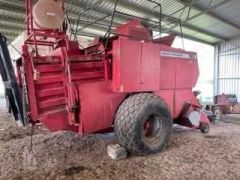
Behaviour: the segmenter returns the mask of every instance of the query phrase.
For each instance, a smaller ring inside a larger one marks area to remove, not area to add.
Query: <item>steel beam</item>
[[[8,22],[6,18],[5,21],[0,21],[0,27],[5,27],[10,29],[14,28],[12,29],[24,30],[25,29],[25,25],[23,24],[17,24],[9,22],[9,19]]]
[[[16,19],[15,17],[11,17],[1,16],[0,14],[0,22],[4,22],[5,23],[9,22],[9,24],[23,25],[24,23],[23,24],[24,20],[25,19]]]
[[[153,18],[158,19],[159,15],[159,14],[154,13],[148,9],[140,6],[138,5],[134,6],[127,4],[120,0],[119,5],[122,9],[123,8],[136,12],[139,12],[145,16],[149,18]],[[14,12],[24,15],[25,9],[24,4],[20,2],[22,1],[16,0],[18,1],[9,0],[6,2],[6,0],[0,0],[0,2],[5,2],[13,5],[13,7],[5,7],[5,10],[9,10],[11,12],[15,10],[14,6],[16,5],[18,6],[18,10]],[[220,40],[226,40],[215,33],[211,33],[208,31],[200,29],[188,24],[183,25],[187,29],[203,34],[216,38]],[[76,6],[78,4],[79,7],[83,6],[83,3],[78,3],[76,4],[76,2],[72,1],[71,3],[66,3],[66,8],[69,12],[69,14],[71,22],[74,22],[78,17],[78,15],[71,10],[74,6],[76,9]],[[110,13],[112,12],[110,10],[106,11],[106,9],[101,8],[99,9],[98,7],[97,11],[92,12],[92,13],[89,10],[90,14],[90,18],[92,14],[99,16],[100,17]],[[115,24],[118,24],[123,22],[127,19],[119,15],[116,15]],[[11,19],[11,23],[19,24],[23,24],[24,19],[23,18],[19,18],[17,19]],[[169,17],[163,15],[163,17],[166,22],[176,24],[177,22],[176,20],[170,19],[169,18]],[[113,5],[115,1],[109,0],[103,0],[103,1]],[[110,20],[104,20],[104,24],[108,24]],[[5,20],[7,21],[5,17],[0,17],[0,22],[1,20]],[[190,39],[199,39],[193,37]],[[85,18],[84,17],[81,16],[81,19]],[[87,6],[87,4],[84,5]]]
[[[18,34],[22,32],[22,29],[10,27],[1,26],[1,23],[0,26],[0,32],[5,31],[5,32],[14,33]]]
[[[19,33],[14,31],[10,31],[7,29],[8,30],[4,29],[3,30],[0,26],[0,32],[3,34],[15,36],[19,35]]]
[[[219,16],[211,12],[211,10],[221,6],[231,1],[232,0],[227,0],[223,1],[215,6],[212,7],[208,9],[205,9],[195,4],[191,4],[191,9],[193,9],[200,12],[202,14],[200,14],[193,18],[190,18],[191,20],[199,16],[204,14],[219,21],[220,21],[225,24],[232,27],[237,29],[240,30],[240,26],[237,25],[229,21],[229,20]],[[186,4],[182,1],[184,0],[176,0],[180,3],[184,5]]]
[[[187,28],[185,23],[185,26],[182,27],[192,30],[196,32],[210,36],[218,39],[221,41],[227,41],[228,39],[228,38],[220,36],[216,34],[206,30],[202,30],[202,28],[199,32],[199,28],[196,27],[192,25],[188,24],[186,25],[188,25]],[[174,29],[178,28],[179,27],[175,27]]]
[[[147,17],[152,18],[158,19],[159,15],[160,14],[153,13],[151,10],[141,6],[137,5],[131,5],[123,1],[119,1],[118,6],[125,9],[135,12],[139,12]],[[204,34],[210,36],[211,36],[220,40],[225,40],[224,38],[214,33],[209,32],[209,31],[198,28],[188,24],[183,24],[183,28],[184,27],[190,30],[195,31],[199,33]],[[163,18],[166,22],[175,24],[179,22],[177,22],[168,18],[167,16],[163,15],[162,16]],[[105,2],[113,5],[114,3],[114,1],[110,0],[101,0]]]

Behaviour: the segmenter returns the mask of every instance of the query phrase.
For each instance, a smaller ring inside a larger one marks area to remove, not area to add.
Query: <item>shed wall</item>
[[[215,66],[214,81],[214,94],[228,93],[232,93],[237,95],[239,100],[240,100],[240,37],[216,45],[215,52],[215,61],[214,68]]]

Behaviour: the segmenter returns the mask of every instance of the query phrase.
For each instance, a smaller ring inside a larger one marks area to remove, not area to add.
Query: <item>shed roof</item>
[[[240,33],[240,0],[154,0],[162,4],[162,29],[165,32],[174,32],[181,35],[180,24],[173,19],[168,17],[169,15],[182,20],[182,26],[183,36],[197,41],[210,44],[214,44],[237,37]],[[115,0],[65,0],[66,9],[71,23],[75,25],[80,16],[79,26],[82,32],[80,33],[89,32],[93,35],[105,34],[104,33],[108,27],[104,26],[109,24],[111,20],[110,16],[103,19],[103,17],[112,13],[115,4]],[[24,0],[0,0],[0,32],[6,35],[10,41],[14,40],[24,29],[25,11]],[[117,8],[118,11],[154,20],[158,20],[159,15],[160,13],[159,8],[148,0],[119,0]],[[113,25],[117,25],[125,22],[128,18],[120,14],[116,14]],[[90,27],[82,29],[85,26],[90,23],[95,21],[97,19],[101,19]]]

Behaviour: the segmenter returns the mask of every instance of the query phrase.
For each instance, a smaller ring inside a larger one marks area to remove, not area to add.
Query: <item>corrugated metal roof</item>
[[[175,20],[166,17],[168,16],[172,16],[176,18],[181,18],[183,27],[183,33],[185,37],[211,44],[213,44],[230,39],[240,34],[240,2],[236,0],[154,0],[157,2],[161,3],[163,16],[162,15],[163,27],[166,33],[169,30],[180,33],[179,23],[178,25]],[[72,23],[76,22],[80,13],[80,27],[86,25],[88,21],[92,22],[96,19],[101,18],[109,14],[111,14],[114,6],[115,0],[65,0],[66,8]],[[10,40],[14,39],[18,33],[22,31],[24,27],[24,0],[0,0],[0,32],[6,34]],[[155,7],[156,5],[146,0],[119,0],[117,10],[124,13],[135,15],[157,21],[159,14],[159,7]],[[92,28],[91,32],[106,31],[107,27],[101,24],[108,25],[110,21],[111,17],[108,17],[95,24],[87,29]],[[114,20],[114,26],[125,22],[128,18],[125,16],[117,14]]]
[[[228,21],[229,21],[237,25],[239,25],[240,23],[240,15],[239,11],[240,7],[240,2],[239,0],[235,0],[233,1],[232,1],[221,6],[217,8],[212,10],[212,12],[218,15],[223,18],[228,19]]]
[[[224,0],[199,0],[201,1],[198,0],[194,2],[196,2],[196,5],[197,3],[200,7],[205,8],[209,8],[209,6],[215,6],[219,4],[220,3],[224,2]]]

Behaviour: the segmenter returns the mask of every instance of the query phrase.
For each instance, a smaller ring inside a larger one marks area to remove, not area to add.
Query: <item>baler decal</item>
[[[192,54],[182,53],[167,51],[161,51],[160,54],[162,57],[171,57],[176,58],[191,59],[196,59],[196,55]]]

